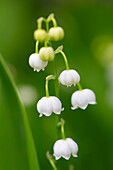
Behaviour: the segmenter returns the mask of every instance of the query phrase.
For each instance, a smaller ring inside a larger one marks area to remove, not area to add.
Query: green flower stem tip
[[[52,15],[51,13],[47,19],[48,22],[52,21],[53,22],[53,26],[56,27],[57,27],[57,23],[55,17],[54,19],[54,14],[52,12]]]
[[[53,158],[50,154],[48,150],[46,153],[46,156],[50,163],[53,169],[53,170],[57,170],[57,168],[55,164],[55,162]]]
[[[37,19],[37,25],[38,29],[42,29],[42,22],[45,21],[45,18],[41,17]]]
[[[63,140],[67,139],[65,137],[64,126],[65,122],[61,117],[61,120],[58,124],[58,126],[61,126],[61,130],[62,138]]]

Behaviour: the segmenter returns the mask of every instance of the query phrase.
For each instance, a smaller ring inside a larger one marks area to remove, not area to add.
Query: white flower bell
[[[61,102],[57,97],[53,96],[48,96],[50,97],[43,97],[38,101],[37,105],[37,109],[40,114],[40,116],[38,117],[40,117],[44,114],[46,116],[50,116],[52,113],[53,112],[56,114],[60,114],[62,110],[63,112],[64,108],[62,108],[62,103]]]
[[[84,90],[80,90],[76,91],[72,94],[71,101],[73,107],[72,108],[71,106],[72,110],[79,108],[84,109],[82,110],[87,109],[85,108],[89,105],[87,104],[96,104],[96,97],[93,91],[89,89],[82,89]]]
[[[55,142],[53,149],[54,150],[54,154],[52,155],[54,155],[56,160],[60,159],[62,157],[66,159],[66,160],[70,160],[69,159],[71,155],[71,153],[73,157],[77,157],[78,147],[77,143],[76,143],[70,138],[66,138],[65,140],[61,139]]]
[[[80,79],[80,75],[74,70],[73,69],[69,70],[65,70],[60,74],[59,79],[60,83],[63,85],[70,86],[74,84],[74,87],[78,82],[79,84]]]
[[[45,67],[46,67],[48,63],[47,61],[42,61],[40,58],[39,54],[35,53],[34,53],[30,55],[29,60],[29,64],[34,70],[35,71],[39,72],[42,68],[43,71]]]

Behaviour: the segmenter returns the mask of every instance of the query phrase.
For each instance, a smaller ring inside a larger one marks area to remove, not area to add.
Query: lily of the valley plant
[[[50,114],[55,114],[60,115],[63,110],[64,112],[64,109],[58,95],[58,86],[60,82],[63,85],[68,87],[73,85],[78,87],[78,90],[73,93],[70,101],[72,105],[71,109],[74,110],[78,108],[84,109],[85,110],[89,103],[93,105],[96,104],[96,99],[95,95],[93,91],[89,89],[82,89],[82,87],[80,83],[80,77],[79,73],[75,70],[70,68],[68,62],[67,58],[64,52],[63,51],[63,45],[59,46],[56,50],[53,49],[52,42],[54,41],[56,42],[62,40],[64,37],[64,32],[63,28],[58,26],[55,17],[54,19],[54,14],[50,14],[48,18],[46,19],[42,17],[40,17],[37,21],[37,28],[34,32],[34,39],[36,40],[35,53],[31,54],[29,58],[29,64],[33,69],[33,70],[38,72],[42,70],[44,71],[47,66],[49,62],[53,62],[53,65],[57,55],[59,52],[62,56],[64,60],[65,66],[65,70],[64,70],[58,75],[56,66],[54,64],[54,73],[51,75],[46,76],[45,87],[46,95],[40,99],[37,103],[37,110],[40,118],[44,115],[48,117],[52,115]],[[57,168],[55,164],[54,159],[57,160],[61,158],[61,157],[67,160],[69,160],[72,154],[73,157],[77,157],[78,147],[77,143],[72,139],[71,138],[67,138],[65,137],[64,128],[64,122],[65,122],[61,117],[61,119],[60,123],[58,120],[57,125],[61,127],[61,131],[62,139],[57,140],[54,145],[53,148],[53,152],[52,157],[47,151],[47,157],[51,164],[54,170],[58,169]],[[48,83],[52,78],[55,82],[56,96],[50,96],[49,93]],[[45,22],[46,29],[42,29],[42,23]],[[50,28],[50,22],[52,22],[54,26]],[[39,47],[39,43],[40,45],[40,50]]]

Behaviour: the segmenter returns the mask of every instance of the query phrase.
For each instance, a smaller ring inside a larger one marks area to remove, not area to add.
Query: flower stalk
[[[64,119],[61,118],[61,120],[58,124],[58,126],[61,126],[61,130],[62,138],[63,140],[67,139],[65,137],[64,126],[65,122]]]
[[[46,26],[46,30],[48,34],[49,28],[49,24],[47,20],[45,20]]]
[[[81,89],[82,91],[82,87],[80,83],[77,83],[77,85],[80,91]]]
[[[59,84],[57,70],[56,65],[56,61],[54,59],[53,63],[53,67],[55,79],[55,85],[54,83],[55,87],[55,93],[56,97],[59,97]]]
[[[39,41],[36,41],[35,49],[35,53],[39,54],[37,53],[39,53],[38,50]]]
[[[53,169],[53,170],[57,170],[57,168],[54,161],[52,156],[50,155],[49,151],[47,151],[46,156],[50,163]]]
[[[53,26],[56,27],[57,27],[57,23],[55,17],[54,19],[54,14],[52,12],[52,15],[51,13],[47,19],[48,22],[52,21],[53,22]]]
[[[53,23],[54,27],[57,27],[57,23],[54,17],[52,17],[51,20]]]
[[[42,17],[41,17],[38,19],[37,20],[38,29],[42,29],[42,23],[45,19]]]
[[[51,75],[50,75],[46,77],[45,90],[46,88],[46,97],[49,97],[49,91],[48,84],[49,80],[54,79],[55,79],[55,76]]]
[[[62,50],[56,50],[55,53],[58,54],[56,53],[61,53],[63,57],[66,67],[66,70],[69,70],[69,66],[67,58],[65,54]]]

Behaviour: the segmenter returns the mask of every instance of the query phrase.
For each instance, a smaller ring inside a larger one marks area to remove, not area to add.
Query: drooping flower
[[[60,83],[64,85],[69,86],[74,85],[75,86],[78,82],[79,84],[80,79],[80,75],[74,70],[73,69],[69,70],[65,70],[60,74],[59,79]]]
[[[63,39],[64,37],[64,31],[62,27],[54,27],[50,28],[48,35],[50,40],[54,41],[58,41]]]
[[[38,29],[34,31],[34,38],[36,41],[43,42],[47,39],[47,32],[43,29]]]
[[[50,97],[43,97],[38,101],[37,105],[37,109],[40,114],[40,116],[38,117],[40,117],[44,114],[46,116],[50,116],[52,113],[53,112],[56,114],[60,114],[62,110],[63,112],[64,108],[62,108],[62,103],[61,102],[57,97],[53,96],[48,96]]]
[[[39,52],[39,53],[41,60],[46,61],[53,61],[55,56],[54,51],[52,47],[42,47]]]
[[[71,106],[72,110],[79,108],[84,109],[82,110],[87,109],[85,108],[89,105],[87,104],[96,104],[96,97],[93,91],[89,89],[85,89],[76,91],[72,94],[71,100],[71,103],[73,107],[72,108]]]
[[[56,160],[60,159],[62,157],[66,159],[66,160],[70,160],[69,159],[71,155],[71,153],[73,157],[77,157],[78,147],[77,143],[75,142],[70,138],[66,138],[65,140],[61,139],[55,142],[53,149],[54,150],[54,154],[52,155],[54,155]]]
[[[42,68],[43,71],[45,67],[46,67],[48,63],[47,61],[42,61],[40,58],[39,54],[35,53],[34,53],[30,55],[29,60],[29,64],[34,70],[35,71],[39,72]]]

